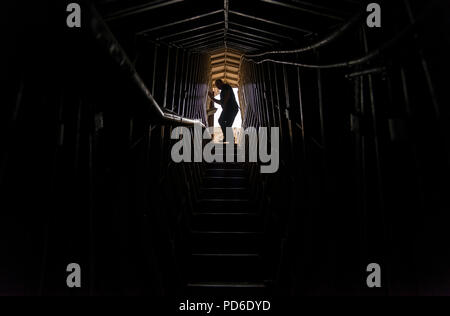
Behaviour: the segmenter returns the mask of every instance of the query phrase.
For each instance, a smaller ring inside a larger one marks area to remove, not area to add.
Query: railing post
[[[191,52],[190,54],[188,51],[187,56],[187,62],[185,76],[184,82],[182,90],[182,106],[180,110],[181,116],[185,117],[186,110],[185,106],[186,106],[187,93],[189,81],[190,69],[192,58]]]
[[[274,81],[275,86],[276,102],[276,106],[278,109],[278,116],[280,131],[280,136],[283,141],[284,137],[284,132],[283,119],[280,101],[280,94],[279,85],[277,68],[277,64],[274,63],[273,65],[274,75],[275,83]]]
[[[180,49],[178,48],[176,48],[175,58],[174,73],[173,83],[172,94],[172,99],[170,107],[170,110],[173,111],[175,110],[175,104],[174,106],[175,101],[176,91],[176,85],[178,77],[179,65],[179,57]]]
[[[291,154],[295,153],[294,152],[294,146],[293,133],[291,115],[290,111],[291,109],[289,91],[289,80],[287,74],[286,66],[284,65],[282,66],[283,70],[284,84],[285,90],[286,110],[286,117],[288,126],[290,142],[291,150]]]
[[[155,95],[156,79],[157,62],[158,56],[158,44],[155,44],[154,51],[153,71],[152,84],[152,89],[151,89],[153,97]]]
[[[279,126],[279,122],[277,122],[277,120],[275,108],[275,102],[273,88],[273,84],[272,77],[271,68],[269,64],[267,64],[268,84],[268,85],[270,92],[270,105],[272,109],[272,118],[273,126]]]
[[[168,87],[169,81],[170,62],[171,48],[172,47],[168,47],[167,50],[167,58],[165,76],[165,82],[164,95],[163,108],[167,108]]]
[[[187,54],[185,50],[183,50],[182,59],[182,61],[179,79],[179,90],[178,99],[175,105],[173,106],[175,107],[174,111],[179,114],[181,113],[182,105],[181,106],[183,95],[183,89],[185,73],[187,71],[185,65],[186,67],[186,56]]]
[[[262,65],[258,66],[259,72],[258,70],[259,84],[262,88],[260,93],[262,102],[262,110],[264,110],[265,120],[265,124],[266,128],[271,126],[271,122],[268,109],[268,103],[266,86],[266,82],[264,76],[264,67],[265,66]]]

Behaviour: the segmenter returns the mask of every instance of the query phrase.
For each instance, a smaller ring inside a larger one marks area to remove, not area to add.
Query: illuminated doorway
[[[221,105],[216,104],[217,111],[214,116],[214,142],[222,142],[224,137],[220,126],[218,121],[222,113],[222,109]],[[238,88],[233,88],[233,91],[235,95],[236,100],[239,106],[239,111],[236,117],[232,127],[234,132],[235,138],[235,139],[239,138],[237,136],[242,126],[242,119],[240,103],[239,104]]]

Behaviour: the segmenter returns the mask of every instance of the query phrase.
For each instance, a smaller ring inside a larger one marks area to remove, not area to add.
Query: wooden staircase
[[[197,206],[190,219],[190,238],[185,260],[186,293],[190,296],[208,296],[212,297],[228,295],[237,296],[262,296],[268,294],[267,271],[264,258],[264,223],[263,218],[257,208],[257,204],[253,196],[247,166],[239,163],[215,163],[206,165]]]

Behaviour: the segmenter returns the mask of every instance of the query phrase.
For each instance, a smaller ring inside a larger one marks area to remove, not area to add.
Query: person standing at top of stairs
[[[219,123],[222,129],[224,137],[224,142],[231,141],[227,139],[227,128],[231,128],[237,115],[239,112],[239,107],[234,94],[231,86],[224,83],[221,79],[216,80],[215,84],[218,89],[221,90],[221,99],[219,100],[215,99],[212,91],[209,92],[209,97],[216,103],[221,104],[223,111],[219,119]]]

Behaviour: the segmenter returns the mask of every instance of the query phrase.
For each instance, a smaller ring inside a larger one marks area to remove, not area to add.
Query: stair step
[[[214,163],[229,163],[229,164],[233,163],[238,164],[249,163],[249,157],[245,156],[240,156],[244,158],[239,161],[238,160],[238,154],[236,151],[234,154],[229,157],[232,159],[226,159],[228,158],[227,154],[226,154],[221,153],[215,154],[215,158],[216,158]],[[244,162],[242,162],[243,159]]]
[[[197,205],[199,212],[216,213],[256,213],[256,209],[251,201],[247,199],[203,199],[198,201],[198,205]]]
[[[200,189],[200,194],[201,198],[206,199],[244,199],[249,197],[249,189],[244,187],[240,188],[210,188],[204,187]]]
[[[263,231],[263,218],[255,213],[195,213],[192,217],[191,224],[193,229],[197,231],[212,231],[210,230],[219,231]]]
[[[264,247],[264,242],[263,234],[259,232],[222,232],[206,231],[202,232],[194,231],[190,234],[191,249],[193,253],[258,253],[262,251]]]
[[[205,177],[204,180],[204,186],[207,187],[223,187],[232,188],[243,187],[247,187],[249,183],[248,179],[245,177],[222,177],[218,176],[220,177]]]
[[[192,283],[188,284],[189,287],[216,288],[264,288],[268,287],[264,284],[266,283],[259,282],[261,283],[253,282],[199,282],[197,283]]]
[[[210,169],[206,169],[205,174],[206,177],[235,177],[246,178],[248,172],[244,169],[238,169],[214,168],[208,168]]]
[[[264,281],[264,271],[263,262],[261,256],[255,253],[246,253],[222,254],[206,253],[204,254],[193,254],[186,266],[187,276],[189,280],[196,281],[247,281]]]
[[[206,297],[228,297],[232,294],[232,297],[253,297],[264,296],[268,294],[268,288],[264,283],[260,282],[198,282],[196,283],[191,283],[187,285],[187,290],[190,295]]]
[[[204,165],[206,170],[211,169],[229,169],[233,170],[234,169],[245,169],[245,163],[239,163],[235,162],[233,163],[221,162],[223,163],[218,162],[214,162],[212,163],[205,163],[205,165]]]

